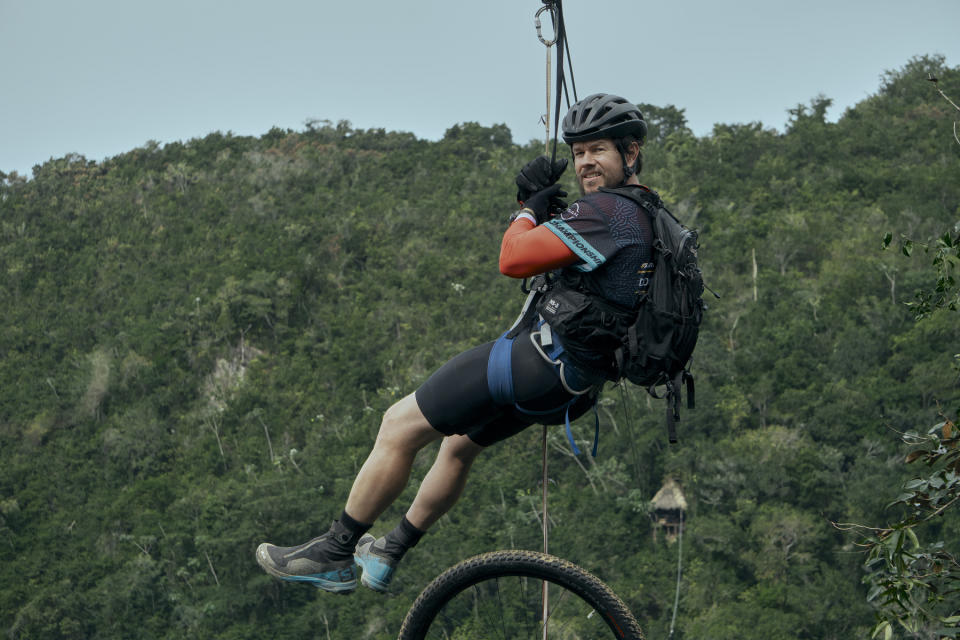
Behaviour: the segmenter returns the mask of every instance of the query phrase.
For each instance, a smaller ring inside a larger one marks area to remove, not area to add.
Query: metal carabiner
[[[558,29],[556,8],[554,4],[545,2],[544,6],[539,9],[535,16],[535,22],[537,34],[539,39],[545,46],[550,47],[556,43],[557,27]],[[542,27],[540,19],[540,15],[545,11],[549,11],[554,32],[554,39],[547,41],[542,35]]]

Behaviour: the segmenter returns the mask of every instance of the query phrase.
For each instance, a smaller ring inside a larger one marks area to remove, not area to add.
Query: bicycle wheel
[[[398,640],[423,640],[435,638],[457,640],[543,638],[542,607],[542,584],[548,583],[547,637],[558,640],[609,638],[632,640],[643,640],[643,635],[637,622],[624,603],[599,579],[568,561],[547,554],[531,551],[516,550],[485,553],[462,562],[447,570],[431,582],[414,602],[402,625]]]

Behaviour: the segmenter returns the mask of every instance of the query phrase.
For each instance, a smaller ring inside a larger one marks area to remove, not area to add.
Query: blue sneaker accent
[[[384,552],[385,538],[376,539],[371,535],[367,534],[360,539],[355,556],[356,563],[362,570],[361,583],[372,590],[383,593],[387,591],[399,561],[387,556]]]
[[[355,590],[357,583],[357,571],[354,559],[331,561],[319,561],[314,559],[316,553],[313,548],[325,539],[325,535],[298,546],[292,547],[280,547],[267,543],[260,544],[255,552],[258,563],[267,573],[286,581],[310,583],[323,590],[336,593],[349,593]]]

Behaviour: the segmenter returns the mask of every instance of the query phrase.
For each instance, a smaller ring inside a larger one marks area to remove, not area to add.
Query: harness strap
[[[519,315],[506,334],[513,338],[520,334],[522,330],[532,323],[536,313],[536,303],[539,296],[548,288],[547,277],[541,274],[533,278],[529,289],[526,288],[526,281],[525,279],[521,288],[527,295],[522,309]]]
[[[671,444],[677,444],[676,421],[680,419],[679,412],[679,390],[675,388],[674,381],[668,381],[666,384],[666,421],[668,433],[668,439]]]
[[[512,376],[512,346],[514,338],[508,336],[511,331],[507,331],[495,342],[488,357],[487,372],[488,389],[491,396],[497,404],[506,405],[515,404],[515,395]]]
[[[550,415],[562,410],[565,415],[565,427],[568,440],[575,455],[582,454],[574,441],[570,419],[570,409],[580,396],[590,391],[593,387],[578,392],[571,389],[566,382],[566,364],[559,359],[563,349],[559,342],[553,342],[550,348],[551,359],[543,350],[531,334],[531,338],[541,354],[551,363],[559,367],[558,374],[565,389],[573,395],[570,400],[555,408],[543,411],[522,408],[517,401],[512,378],[512,348],[515,337],[512,330],[508,330],[495,341],[488,358],[487,371],[488,391],[495,402],[500,405],[512,405],[520,412],[526,415],[537,416]],[[592,452],[593,458],[597,455],[599,435],[599,418],[596,404],[594,404],[595,422],[595,434]]]
[[[541,320],[538,330],[530,331],[530,339],[534,346],[546,362],[559,368],[559,375],[563,388],[572,395],[579,396],[588,393],[597,386],[596,380],[589,377],[576,367],[568,365],[561,356],[566,351],[561,342],[554,337],[549,324]],[[572,376],[575,382],[587,383],[587,387],[577,390],[569,379]],[[540,341],[536,340],[539,335]]]
[[[666,382],[666,418],[669,442],[674,445],[677,441],[676,423],[680,418],[679,412],[681,401],[681,387],[686,386],[687,392],[687,406],[691,409],[695,408],[695,391],[693,375],[685,369],[678,372],[672,380]]]
[[[573,437],[569,414],[569,409],[578,396],[589,392],[597,386],[593,383],[581,390],[574,390],[568,379],[568,372],[572,373],[574,378],[584,383],[584,374],[574,367],[568,367],[561,357],[565,350],[562,344],[550,329],[550,325],[541,318],[538,331],[531,332],[530,337],[534,345],[546,361],[558,367],[561,383],[567,391],[575,396],[568,404],[565,415],[565,426],[567,438],[575,455],[580,455],[581,452],[577,446]],[[594,403],[595,425],[595,433],[591,456],[596,457],[598,449],[599,433],[599,419],[597,405]],[[541,339],[540,343],[535,339],[538,335]]]
[[[639,346],[636,323],[631,323],[627,331],[628,347],[628,351],[627,356],[631,358],[638,352]],[[622,359],[622,354],[618,357]],[[620,370],[622,372],[622,366]],[[620,364],[618,360],[618,365]]]

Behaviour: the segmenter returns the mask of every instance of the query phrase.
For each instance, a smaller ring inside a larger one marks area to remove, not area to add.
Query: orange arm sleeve
[[[535,226],[533,222],[521,217],[510,225],[503,237],[499,261],[499,267],[502,274],[516,278],[524,278],[572,264],[578,260],[577,256],[553,233],[546,228]]]

